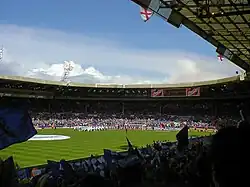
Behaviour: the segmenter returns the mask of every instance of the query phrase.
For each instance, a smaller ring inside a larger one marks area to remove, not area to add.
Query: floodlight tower
[[[61,81],[65,82],[69,82],[69,80],[68,80],[70,72],[72,71],[74,67],[73,68],[73,64],[72,61],[64,61],[64,67],[63,65],[64,70],[63,75],[61,79]]]
[[[0,63],[3,59],[4,50],[3,46],[0,48]]]

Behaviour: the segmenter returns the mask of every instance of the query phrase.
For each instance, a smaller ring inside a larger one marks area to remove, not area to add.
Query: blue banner
[[[18,107],[0,108],[0,150],[5,148],[13,144],[22,142],[26,141],[36,134],[37,132],[33,126],[32,120],[26,109],[16,106]]]

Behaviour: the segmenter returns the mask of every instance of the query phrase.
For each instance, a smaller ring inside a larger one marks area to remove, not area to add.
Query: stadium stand
[[[13,102],[28,102],[30,107],[34,124],[37,128],[66,127],[70,128],[91,126],[91,130],[123,129],[160,130],[173,128],[178,129],[186,125],[192,128],[213,129],[219,130],[214,137],[190,138],[188,147],[182,150],[177,150],[176,142],[168,142],[160,141],[139,149],[133,148],[128,139],[128,152],[120,153],[109,150],[104,150],[104,155],[71,161],[60,160],[60,162],[50,161],[44,166],[37,166],[21,169],[14,165],[12,157],[0,163],[0,186],[39,186],[43,187],[82,186],[208,186],[213,185],[226,186],[243,184],[247,178],[242,170],[243,166],[247,169],[248,159],[244,156],[245,152],[240,148],[248,142],[246,133],[249,128],[247,118],[241,119],[239,112],[243,105],[248,107],[250,101],[249,84],[247,80],[242,81],[239,76],[212,81],[171,85],[89,85],[71,83],[69,84],[16,77],[0,77],[1,107]],[[240,120],[244,120],[238,128],[236,126]],[[244,113],[248,113],[248,108],[244,106]],[[234,148],[239,155],[233,153]],[[163,125],[162,119],[166,120]]]

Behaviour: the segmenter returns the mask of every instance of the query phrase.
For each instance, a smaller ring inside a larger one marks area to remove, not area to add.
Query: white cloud
[[[63,64],[65,60],[72,60],[74,68],[69,76],[71,81],[89,83],[117,83],[121,84],[130,83],[160,83],[164,82],[169,83],[199,81],[222,78],[234,75],[239,68],[226,61],[219,63],[215,57],[208,57],[182,51],[158,50],[149,50],[127,47],[117,41],[116,42],[101,38],[95,38],[84,35],[63,32],[55,30],[50,30],[34,28],[28,28],[11,25],[0,25],[0,40],[5,48],[3,61],[0,67],[0,74],[25,76],[53,80],[60,80],[63,74]]]

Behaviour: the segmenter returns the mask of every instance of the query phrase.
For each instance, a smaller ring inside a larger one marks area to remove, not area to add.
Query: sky
[[[146,83],[172,83],[201,81],[222,78],[235,75],[239,68],[226,60],[219,62],[217,58],[216,48],[183,26],[179,30],[155,15],[146,23],[141,20],[138,6],[129,0],[101,0],[97,1],[85,0],[44,0],[40,1],[28,0],[1,0],[0,9],[0,43],[4,48],[4,54],[0,66],[0,75],[22,76],[60,81],[64,73],[64,61],[70,62],[73,68],[69,74],[69,82],[94,83],[139,84]]]

